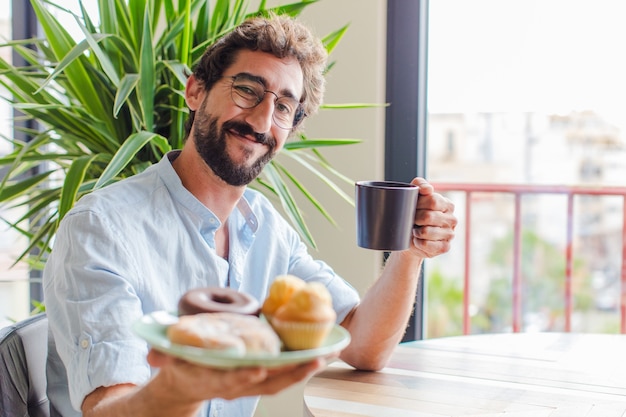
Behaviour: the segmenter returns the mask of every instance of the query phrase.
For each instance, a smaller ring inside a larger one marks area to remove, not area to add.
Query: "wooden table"
[[[368,372],[356,371],[341,362],[332,363],[327,370],[311,379],[304,388],[305,415],[319,417],[426,417],[455,416],[496,417],[626,417],[626,335],[546,333],[520,333],[516,334],[476,335],[425,340],[402,345],[397,348],[388,366],[380,372]]]

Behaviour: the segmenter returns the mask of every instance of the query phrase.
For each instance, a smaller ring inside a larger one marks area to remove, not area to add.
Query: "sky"
[[[620,125],[626,124],[626,0],[430,0],[429,42],[428,103],[430,112],[485,111],[542,111],[564,113],[574,110],[595,110],[611,122]]]

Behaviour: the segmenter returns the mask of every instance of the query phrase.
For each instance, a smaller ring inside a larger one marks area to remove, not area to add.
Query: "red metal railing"
[[[605,196],[622,196],[623,205],[622,242],[620,312],[620,325],[621,333],[626,333],[626,187],[561,186],[557,185],[480,184],[452,183],[441,183],[433,182],[435,189],[440,192],[465,192],[465,249],[463,319],[463,334],[470,334],[470,280],[471,239],[472,231],[471,223],[472,193],[506,193],[514,195],[514,246],[512,306],[513,310],[512,319],[513,332],[519,332],[521,328],[522,316],[521,242],[522,235],[521,214],[521,196],[528,194],[558,194],[567,196],[566,248],[565,287],[565,331],[571,331],[572,308],[572,269],[573,253],[572,249],[573,233],[574,197],[578,195]]]

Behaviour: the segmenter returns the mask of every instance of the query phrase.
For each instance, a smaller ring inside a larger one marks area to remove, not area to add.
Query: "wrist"
[[[391,253],[388,259],[388,262],[393,259],[393,262],[398,262],[402,264],[409,264],[413,267],[420,266],[424,259],[418,251],[412,247],[406,250],[391,252]]]

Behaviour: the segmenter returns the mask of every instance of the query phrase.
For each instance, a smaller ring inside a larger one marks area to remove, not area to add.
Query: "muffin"
[[[336,318],[336,314],[332,306],[331,295],[323,284],[315,282],[305,285],[294,292],[287,302],[276,310],[270,323],[282,341],[287,350],[300,350],[317,348],[323,343],[334,325]]]
[[[281,275],[276,277],[276,278],[270,287],[268,296],[265,300],[261,308],[261,312],[270,323],[276,310],[287,303],[287,302],[297,290],[302,288],[306,285],[305,281],[293,275]]]

